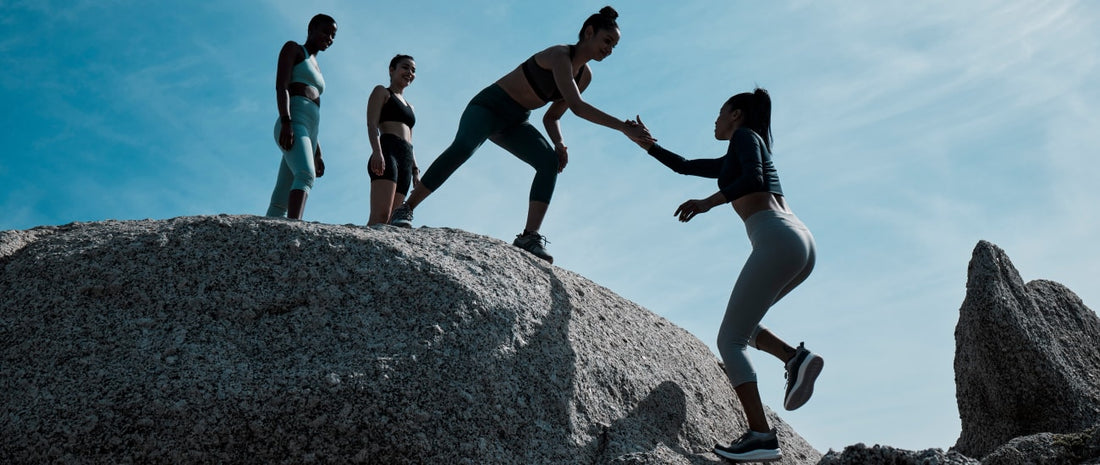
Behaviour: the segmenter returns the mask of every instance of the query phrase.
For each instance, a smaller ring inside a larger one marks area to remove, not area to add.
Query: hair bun
[[[619,15],[615,9],[610,6],[604,6],[598,13],[614,21],[618,18]]]

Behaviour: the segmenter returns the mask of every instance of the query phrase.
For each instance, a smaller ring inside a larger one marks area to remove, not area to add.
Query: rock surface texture
[[[685,464],[720,463],[709,451],[714,442],[731,440],[745,429],[739,405],[715,357],[703,343],[670,322],[569,271],[545,263],[502,241],[451,229],[338,226],[253,217],[226,215],[139,221],[110,221],[0,232],[0,462],[7,463],[222,463]],[[787,464],[818,462],[820,455],[771,411],[768,417],[779,430]]]
[[[979,461],[964,456],[954,451],[945,452],[940,449],[929,449],[922,451],[912,451],[885,446],[877,445],[869,447],[863,444],[856,444],[845,448],[842,452],[829,451],[820,461],[818,465],[979,465]]]
[[[1040,433],[1078,433],[1100,424],[1100,319],[1070,290],[1055,282],[1038,280],[1025,284],[1003,250],[983,240],[974,249],[968,272],[967,290],[956,329],[956,354],[955,358],[956,394],[963,429],[954,449],[970,457],[983,457],[1014,438]]]

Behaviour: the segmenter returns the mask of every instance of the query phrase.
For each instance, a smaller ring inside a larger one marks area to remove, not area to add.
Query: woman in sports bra
[[[327,49],[333,43],[337,28],[335,20],[328,15],[318,14],[311,19],[308,28],[307,40],[301,45],[291,41],[285,43],[279,55],[276,79],[276,93],[279,116],[274,128],[275,140],[282,151],[282,158],[275,187],[270,200],[267,216],[302,219],[305,203],[316,177],[324,175],[324,165],[318,138],[320,114],[320,96],[324,89],[325,84],[316,60],[316,54]]]
[[[368,225],[389,223],[392,210],[401,205],[414,179],[418,179],[419,171],[416,166],[411,140],[415,117],[412,106],[405,100],[403,92],[415,78],[415,62],[411,56],[398,54],[392,59],[389,66],[390,87],[375,86],[368,100],[366,114],[369,137],[372,150],[368,163],[368,173],[371,179],[370,210]]]
[[[815,243],[812,234],[788,207],[771,157],[771,101],[767,91],[758,88],[754,92],[737,94],[723,104],[715,124],[715,139],[730,141],[726,154],[720,158],[687,160],[657,145],[654,139],[643,137],[633,139],[648,153],[677,173],[717,179],[719,190],[706,198],[689,200],[679,206],[674,213],[683,223],[715,207],[730,204],[735,212],[744,222],[752,250],[735,283],[718,333],[717,346],[724,362],[727,375],[743,407],[750,430],[728,446],[716,445],[713,450],[719,456],[738,462],[774,461],[782,457],[775,430],[769,426],[757,387],[757,379],[746,350],[749,346],[768,352],[786,364],[787,382],[783,405],[788,411],[801,407],[812,395],[815,380],[823,368],[823,358],[800,345],[795,349],[759,323],[769,308],[806,279],[815,265]]]
[[[525,62],[473,97],[462,115],[455,140],[424,172],[420,185],[415,186],[405,203],[393,212],[391,224],[411,228],[413,209],[432,193],[488,139],[535,168],[536,172],[529,195],[529,209],[523,232],[517,236],[513,244],[551,263],[553,259],[545,250],[545,240],[539,231],[553,193],[557,175],[568,163],[568,153],[558,122],[567,109],[584,119],[623,132],[629,136],[641,137],[642,131],[633,121],[617,119],[582,100],[581,93],[591,83],[592,75],[588,62],[592,60],[601,61],[612,53],[621,36],[616,21],[618,15],[612,7],[605,7],[585,21],[579,34],[579,42],[574,45],[556,45],[536,53]],[[531,111],[550,103],[542,122],[553,145],[527,121]]]

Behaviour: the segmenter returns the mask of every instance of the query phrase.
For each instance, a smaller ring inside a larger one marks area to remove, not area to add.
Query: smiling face
[[[319,51],[325,51],[333,44],[337,30],[337,26],[335,22],[329,23],[322,23],[309,30],[309,34],[307,38],[307,43],[311,43]]]
[[[391,67],[389,72],[390,76],[391,86],[403,88],[411,84],[415,78],[416,68],[415,61],[406,58],[398,61],[394,67]]]
[[[619,28],[601,29],[597,31],[593,31],[593,26],[588,26],[584,32],[584,39],[581,43],[580,46],[586,49],[593,58],[597,61],[601,61],[612,54],[613,50],[619,42],[621,35]]]

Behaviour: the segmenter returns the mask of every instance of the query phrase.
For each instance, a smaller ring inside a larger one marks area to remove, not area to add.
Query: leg
[[[745,412],[748,424],[750,430],[758,432],[767,432],[771,429],[767,420],[756,382],[748,382],[736,387],[735,391],[742,405]]]
[[[451,145],[430,165],[421,178],[422,188],[416,188],[409,194],[406,204],[410,209],[414,209],[433,192],[439,188],[461,165],[467,161],[492,133],[500,128],[505,122],[493,112],[483,106],[470,104],[466,108],[460,120],[459,127],[455,138]]]
[[[268,212],[268,216],[282,216],[282,211],[286,211],[288,218],[301,219],[304,212],[305,201],[315,181],[314,155],[315,145],[306,126],[299,124],[294,124],[294,143],[290,151],[283,151],[283,158],[276,186]],[[286,196],[281,198],[275,196]]]
[[[548,202],[530,201],[528,214],[525,226],[525,232],[537,232],[540,228],[544,218],[548,209]]]
[[[394,202],[396,187],[396,182],[385,179],[379,179],[371,181],[370,204],[370,214],[367,225],[384,224],[389,222],[390,216],[395,206]]]
[[[538,232],[547,211],[556,183],[558,163],[557,154],[543,136],[529,123],[525,121],[492,136],[492,141],[533,167],[536,171],[529,195],[529,210],[524,232]]]
[[[797,349],[782,340],[778,336],[768,329],[758,325],[756,333],[752,340],[756,348],[771,354],[786,364],[796,355]],[[804,230],[803,245],[808,251],[808,258],[802,269],[780,292],[773,305],[808,278],[814,268],[816,260],[816,247],[812,236],[808,230]]]
[[[293,183],[294,177],[290,168],[288,167],[284,156],[281,160],[276,183],[271,196],[266,216],[271,217],[285,217],[288,210],[288,201],[291,184]]]
[[[385,166],[384,171],[380,176],[368,170],[368,174],[371,180],[370,199],[370,212],[367,225],[384,224],[389,222],[394,206],[392,202],[398,186],[399,174],[398,157],[394,156],[401,151],[406,142],[395,135],[389,134],[382,134],[380,138],[382,156]]]
[[[731,295],[719,333],[717,345],[725,363],[728,377],[740,396],[742,390],[755,391],[755,385],[751,388],[741,388],[745,383],[756,383],[756,377],[747,354],[747,347],[757,329],[762,318],[780,294],[804,268],[806,257],[803,248],[789,244],[791,235],[784,226],[749,229],[753,245],[753,250],[741,271]],[[758,410],[763,411],[762,405],[756,405],[760,401],[750,395],[742,400],[747,415]],[[751,424],[760,425],[761,417],[749,419]]]

